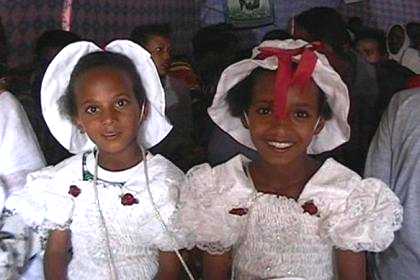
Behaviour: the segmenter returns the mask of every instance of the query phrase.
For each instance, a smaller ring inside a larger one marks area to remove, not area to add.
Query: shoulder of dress
[[[206,176],[213,177],[218,180],[225,180],[230,179],[225,176],[229,175],[231,176],[244,171],[243,170],[244,156],[238,155],[223,163],[212,167],[207,163],[202,164],[194,166],[187,172],[187,176],[190,177],[200,176],[198,177]]]
[[[357,173],[333,159],[329,157],[324,163],[310,181],[311,184],[318,185],[338,185],[343,186],[343,184],[351,182],[360,181],[361,177]]]
[[[66,159],[54,166],[48,166],[37,171],[33,172],[28,175],[28,182],[38,179],[42,178],[47,179],[56,179],[58,180],[66,178],[70,176],[74,178],[78,176],[82,173],[82,154],[78,154]]]
[[[155,154],[151,159],[150,158],[148,163],[149,163],[148,167],[149,169],[154,171],[152,172],[157,174],[154,176],[161,176],[170,180],[185,180],[185,173],[174,164],[163,156],[159,154]]]

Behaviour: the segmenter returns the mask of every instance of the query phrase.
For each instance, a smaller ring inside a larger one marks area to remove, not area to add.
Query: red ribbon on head
[[[270,47],[264,47],[259,49],[260,52],[255,59],[263,59],[274,56],[278,58],[278,65],[275,84],[275,116],[280,119],[284,119],[286,116],[286,109],[288,89],[292,86],[299,86],[301,90],[308,83],[313,72],[318,58],[314,52],[314,48],[307,48],[303,47],[301,48],[288,50]],[[293,73],[292,62],[293,56],[300,55],[302,56],[296,70]]]

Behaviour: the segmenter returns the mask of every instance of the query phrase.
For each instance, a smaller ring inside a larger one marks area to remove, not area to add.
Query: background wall
[[[91,39],[102,45],[114,38],[121,38],[128,37],[131,31],[136,25],[158,23],[171,23],[176,52],[183,53],[190,51],[190,41],[199,24],[197,1],[191,0],[73,0],[73,11],[72,30],[85,38]],[[30,62],[34,42],[44,30],[61,28],[61,18],[62,0],[22,0],[18,1],[0,0],[0,13],[6,32],[7,40],[9,44],[9,64],[15,65]]]
[[[215,23],[224,22],[223,4],[225,0],[73,0],[73,30],[86,38],[95,39],[99,44],[103,44],[113,38],[127,37],[134,26],[141,24],[158,23],[169,23],[173,26],[175,51],[179,53],[188,53],[191,49],[190,42],[193,35],[199,27]],[[346,16],[356,15],[362,17],[367,25],[386,29],[393,23],[404,23],[415,20],[420,21],[420,0],[365,0],[360,3],[345,5],[342,0],[274,0],[275,18],[275,25],[258,28],[237,31],[245,48],[256,44],[267,31],[276,28],[285,28],[290,17],[302,11],[315,6],[325,6],[336,7]],[[34,40],[44,31],[61,27],[60,17],[63,0],[0,0],[0,12],[5,28],[10,51],[9,62],[13,65],[30,62]]]
[[[364,0],[358,3],[349,4],[345,4],[343,0],[273,0],[275,16],[273,25],[254,29],[238,31],[247,43],[253,45],[261,40],[262,36],[268,31],[272,29],[279,28],[286,29],[289,20],[292,16],[310,8],[318,6],[326,6],[336,8],[346,17],[357,16],[361,17],[366,25],[387,30],[390,25],[397,23],[406,23],[410,21],[420,21],[420,0]],[[204,24],[212,24],[224,22],[223,6],[224,0],[202,0],[201,7],[200,21]]]

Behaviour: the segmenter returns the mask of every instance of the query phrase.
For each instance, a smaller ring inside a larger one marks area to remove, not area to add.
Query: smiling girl
[[[28,224],[38,230],[48,232],[44,261],[46,279],[171,279],[177,279],[179,264],[173,251],[185,246],[185,237],[176,226],[176,208],[180,183],[184,177],[182,172],[162,156],[145,153],[143,147],[148,148],[160,142],[171,129],[164,116],[164,94],[157,71],[148,53],[135,43],[128,41],[114,41],[107,46],[105,52],[90,42],[80,42],[69,45],[58,54],[49,66],[44,78],[41,92],[44,117],[52,133],[63,146],[76,155],[59,164],[31,174],[25,190],[17,194],[8,201],[8,208],[18,212]]]
[[[362,179],[355,173],[332,159],[321,162],[312,155],[333,149],[348,140],[350,131],[347,121],[349,102],[347,88],[337,73],[333,70],[324,56],[314,51],[314,47],[302,40],[265,41],[254,50],[252,58],[243,60],[228,67],[222,74],[214,101],[208,112],[214,122],[239,142],[257,151],[260,159],[252,161],[239,155],[222,164],[212,168],[208,165],[195,166],[187,175],[188,182],[183,197],[182,221],[196,236],[196,246],[204,251],[204,269],[205,279],[244,279],[332,279],[337,276],[341,279],[365,279],[365,251],[382,251],[393,241],[394,233],[401,225],[402,210],[397,198],[384,183],[375,179]]]

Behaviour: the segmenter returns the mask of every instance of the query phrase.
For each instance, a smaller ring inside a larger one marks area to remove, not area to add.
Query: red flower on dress
[[[235,215],[242,216],[247,214],[249,210],[248,208],[234,208],[229,211],[229,214]]]
[[[81,192],[80,188],[79,188],[75,185],[71,185],[69,188],[68,194],[72,195],[73,197],[77,197]]]
[[[316,205],[314,204],[312,200],[305,202],[302,206],[304,213],[307,213],[311,215],[314,215],[318,213],[318,209]]]
[[[134,204],[138,204],[139,203],[138,199],[136,199],[131,193],[127,193],[121,196],[121,204],[125,206],[130,206]]]

